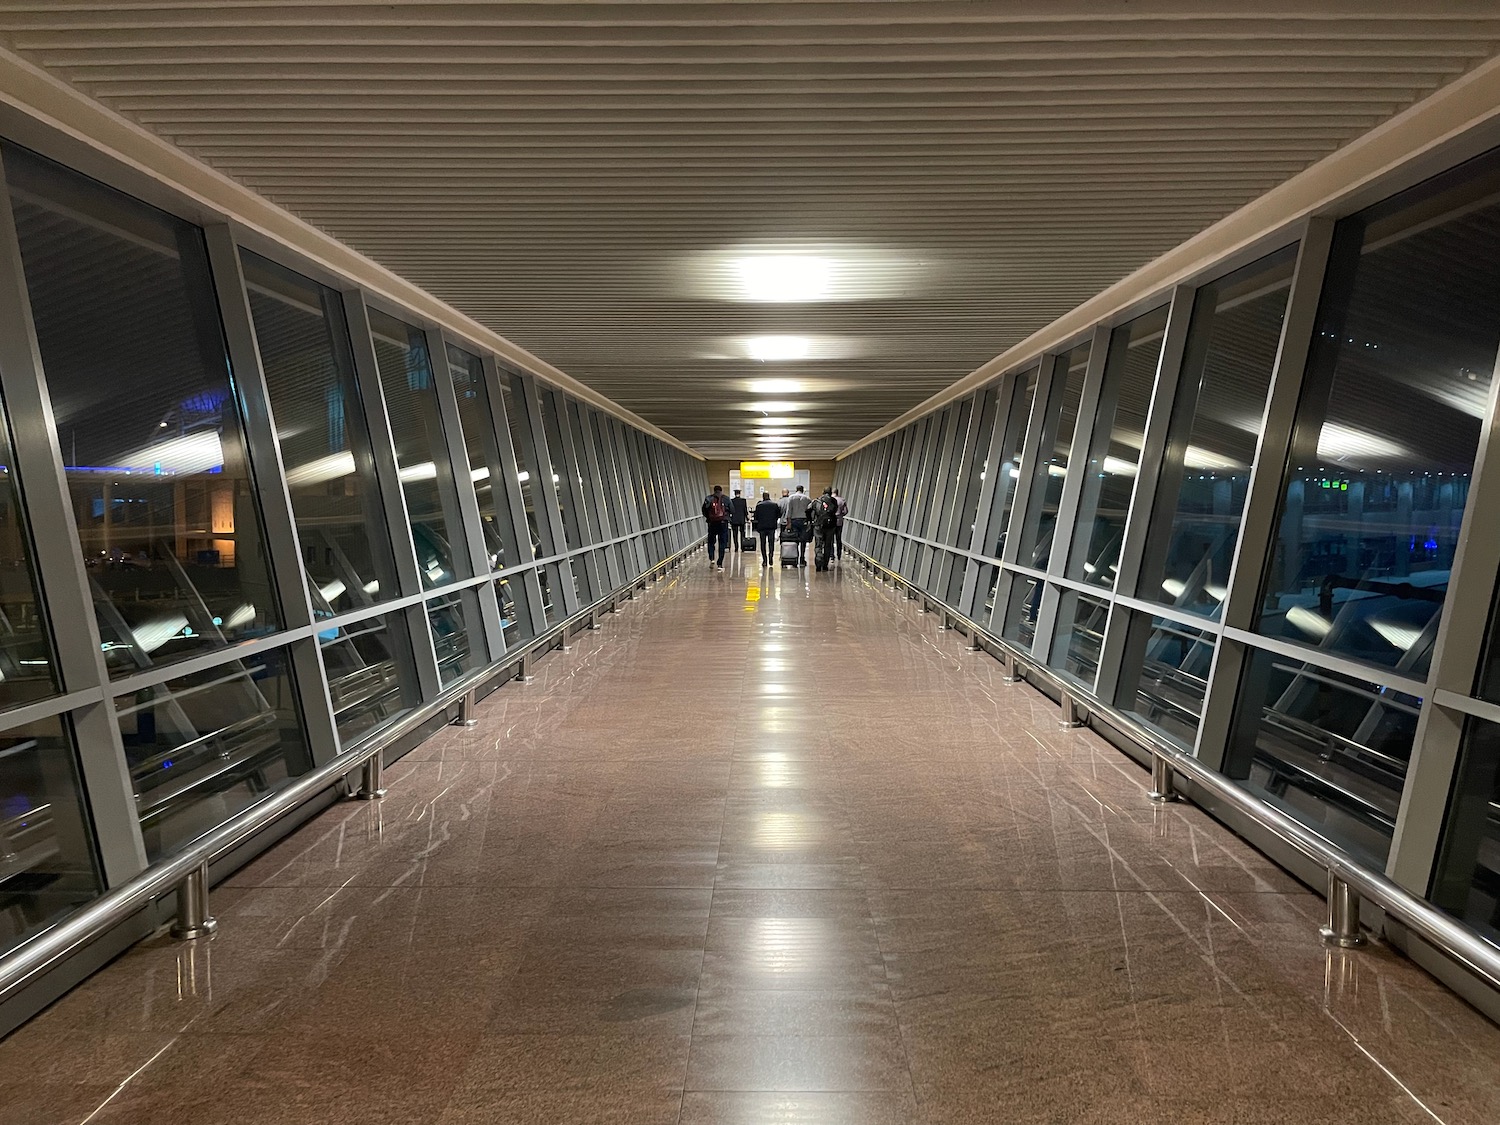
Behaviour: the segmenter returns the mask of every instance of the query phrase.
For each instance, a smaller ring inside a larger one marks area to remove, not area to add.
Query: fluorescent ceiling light
[[[766,255],[741,258],[733,261],[733,269],[744,299],[760,302],[789,303],[815,301],[827,298],[832,290],[834,269],[830,259],[808,256],[778,256]]]
[[[804,385],[801,381],[793,379],[759,379],[750,381],[749,387],[752,393],[767,395],[798,394],[803,391]]]
[[[807,358],[811,350],[811,341],[807,337],[791,335],[767,335],[752,337],[747,340],[747,350],[751,358],[762,361],[787,361]]]
[[[768,413],[777,414],[791,412],[801,409],[799,403],[788,401],[767,401],[754,404],[753,408]]]
[[[756,421],[759,428],[764,428],[784,426],[789,424],[792,420],[785,417],[766,417]]]

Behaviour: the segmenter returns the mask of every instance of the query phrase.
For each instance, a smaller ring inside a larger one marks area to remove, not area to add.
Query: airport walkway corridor
[[[1191,807],[1151,808],[1142,770],[1088,732],[1057,730],[1055,708],[1028,688],[1001,684],[998,669],[852,566],[827,574],[743,566],[710,571],[700,553],[681,572],[481,707],[478,727],[446,729],[390,770],[383,803],[339,803],[233,877],[213,898],[223,928],[211,942],[143,944],[0,1044],[0,1120],[6,1125],[383,1125],[387,1123],[601,1125],[897,1125],[901,1123],[1489,1123],[1500,1121],[1500,1031],[1410,964],[1383,948],[1327,954],[1315,938],[1322,901]]]

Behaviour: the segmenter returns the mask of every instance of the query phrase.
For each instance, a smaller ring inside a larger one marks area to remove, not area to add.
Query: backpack
[[[721,495],[715,494],[708,499],[706,510],[708,521],[716,523],[723,522],[726,516],[726,510]]]

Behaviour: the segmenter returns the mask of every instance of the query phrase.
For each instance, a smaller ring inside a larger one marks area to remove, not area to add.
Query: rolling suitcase
[[[780,538],[780,566],[797,566],[800,560],[799,553],[799,543],[788,528]]]
[[[741,550],[745,552],[753,552],[758,550],[758,545],[755,535],[751,533],[747,533],[743,535],[741,543]]]

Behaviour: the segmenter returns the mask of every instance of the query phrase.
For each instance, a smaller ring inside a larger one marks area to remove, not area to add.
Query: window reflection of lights
[[[347,590],[346,584],[340,579],[336,578],[326,585],[319,587],[319,593],[325,601],[331,604]]]
[[[743,299],[758,302],[790,303],[823,300],[831,294],[835,272],[834,263],[825,258],[787,255],[765,255],[737,259],[731,265]]]
[[[526,483],[531,479],[529,471],[523,471],[525,470],[519,472],[517,478],[520,483]]]
[[[1194,469],[1227,471],[1242,470],[1247,467],[1242,463],[1233,459],[1196,446],[1190,445],[1185,449],[1183,462],[1185,467]]]
[[[1206,584],[1203,591],[1216,601],[1222,602],[1227,597],[1227,587],[1222,585]]]
[[[378,593],[380,584],[378,580],[374,580],[362,586],[362,590],[367,594],[372,596]]]
[[[1061,466],[1053,464],[1048,466],[1048,471],[1050,476],[1062,478],[1066,476],[1066,469]]]
[[[1325,423],[1319,437],[1318,454],[1321,458],[1337,460],[1347,458],[1389,458],[1410,456],[1410,452],[1404,446],[1367,431],[1334,423]]]
[[[1370,623],[1374,631],[1399,651],[1407,652],[1415,645],[1422,633],[1421,629],[1405,624],[1374,619]]]
[[[1319,614],[1305,607],[1293,607],[1287,610],[1286,615],[1287,622],[1311,637],[1321,640],[1327,636],[1331,629],[1331,622]]]
[[[1167,578],[1161,584],[1164,591],[1170,596],[1175,599],[1181,597],[1186,588],[1186,584],[1182,580],[1174,578]]]
[[[236,629],[249,624],[254,620],[256,612],[254,604],[242,604],[227,618],[223,622],[223,627],[228,630]]]
[[[431,461],[421,463],[401,468],[398,475],[401,482],[406,483],[436,479],[437,471],[435,463]]]
[[[145,471],[160,475],[187,475],[220,470],[224,464],[224,455],[219,435],[215,432],[200,432],[169,439],[125,455],[117,466],[127,471]]]
[[[481,467],[471,471],[471,480],[476,483],[486,480],[490,477],[490,471],[488,467]]]
[[[166,643],[179,635],[189,624],[185,616],[175,614],[144,622],[132,628],[131,632],[138,647],[147,653],[154,652]]]
[[[345,451],[326,456],[286,470],[286,481],[289,486],[295,487],[321,483],[352,474],[357,470],[352,452]]]
[[[1138,469],[1137,464],[1112,456],[1106,456],[1103,462],[1103,470],[1111,475],[1133,477],[1137,475]]]
[[[807,337],[791,335],[768,335],[749,338],[746,343],[747,352],[751,358],[762,361],[781,361],[803,359],[809,355],[811,350],[811,342]]]

